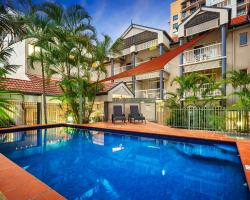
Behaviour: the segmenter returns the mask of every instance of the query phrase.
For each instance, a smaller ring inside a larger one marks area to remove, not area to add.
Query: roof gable
[[[192,27],[196,27],[196,32],[192,33],[193,34],[206,31],[219,26],[225,24],[229,23],[229,9],[225,8],[221,8],[209,7],[203,6],[205,7],[202,7],[197,10],[183,22],[179,25],[178,35],[179,39],[181,37],[185,37],[186,35],[186,28],[187,30]],[[199,28],[197,27],[200,26]]]
[[[157,33],[164,32],[164,30],[162,30],[150,27],[149,27],[135,24],[131,24],[125,31],[121,36],[122,39],[125,39],[132,36],[140,33],[146,31],[154,32]]]

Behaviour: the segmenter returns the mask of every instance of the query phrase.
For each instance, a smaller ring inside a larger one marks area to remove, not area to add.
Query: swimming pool
[[[110,133],[106,132],[90,130],[85,130],[63,127],[43,130],[34,130],[11,133],[0,134],[0,152],[61,194],[69,199],[157,199],[185,200],[210,199],[245,200],[250,198],[249,192],[246,186],[246,181],[236,146],[228,143],[219,143],[207,141],[192,140],[164,137],[149,137],[130,134],[121,134],[114,132]]]

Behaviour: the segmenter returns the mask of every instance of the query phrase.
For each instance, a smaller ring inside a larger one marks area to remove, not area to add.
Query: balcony
[[[160,88],[155,88],[157,89],[152,89],[140,90],[136,90],[135,93],[135,98],[144,98],[159,99],[160,97]]]
[[[198,96],[197,97],[202,99],[203,97],[203,93],[211,87],[211,84],[209,83],[205,83],[207,84],[203,84],[201,88],[199,88],[199,91],[195,94],[197,95],[194,95],[194,93],[190,91],[191,92],[185,92],[184,94],[184,98],[194,96]],[[220,89],[216,89],[212,91],[211,91],[205,95],[208,97],[217,97],[222,96],[222,93]]]
[[[113,55],[114,58],[116,58],[130,54],[133,52],[136,52],[148,49],[157,47],[158,45],[158,39],[154,39],[143,43],[135,45],[131,45],[131,46],[121,50],[120,53]]]
[[[184,51],[183,56],[183,65],[188,65],[200,63],[210,61],[216,60],[222,58],[221,53],[221,43],[218,43],[214,44],[199,48],[186,51]]]
[[[119,67],[114,68],[114,75],[121,73],[128,70],[132,68],[133,65],[131,63],[130,65],[126,65]]]

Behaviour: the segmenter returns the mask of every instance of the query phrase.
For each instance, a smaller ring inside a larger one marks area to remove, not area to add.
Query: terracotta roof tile
[[[29,75],[27,75],[30,80],[24,80],[7,78],[2,81],[1,84],[6,90],[19,92],[37,94],[42,94],[42,78],[38,76],[27,74]],[[62,94],[62,92],[60,88],[57,80],[50,80],[50,81],[46,83],[46,94],[51,95],[58,95]]]
[[[8,78],[4,79],[0,84],[2,86],[7,90],[9,91],[13,91],[17,92],[33,94],[42,94],[42,78],[38,76],[34,75],[27,74],[27,75],[30,80],[24,80]],[[49,95],[61,95],[62,93],[62,91],[58,83],[60,81],[58,80],[51,80],[48,82],[46,82],[46,94]],[[104,93],[108,91],[115,86],[116,86],[116,83],[107,83],[109,82],[105,83],[103,88],[101,92],[99,93]]]
[[[236,17],[232,19],[231,20],[230,26],[231,25],[237,25],[243,23],[247,21],[247,15],[244,15]]]

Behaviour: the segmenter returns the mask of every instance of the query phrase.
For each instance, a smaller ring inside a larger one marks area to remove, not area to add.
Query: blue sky
[[[97,30],[99,35],[103,33],[110,35],[112,38],[114,40],[121,35],[130,24],[132,19],[133,23],[145,25],[163,29],[167,31],[169,30],[169,12],[170,0],[55,0],[65,5],[75,4],[78,3],[84,6],[89,13],[93,19],[93,23]]]

